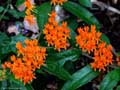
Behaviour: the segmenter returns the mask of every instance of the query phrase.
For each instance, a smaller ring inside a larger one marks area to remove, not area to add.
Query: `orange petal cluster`
[[[58,4],[62,5],[63,3],[67,1],[68,0],[51,0],[51,4],[55,5]]]
[[[78,34],[80,34],[76,36],[76,41],[77,45],[79,45],[83,52],[88,52],[90,54],[91,52],[95,54],[94,55],[93,60],[94,60],[91,64],[91,66],[94,70],[99,69],[99,71],[103,70],[104,71],[106,66],[109,66],[107,65],[112,64],[112,56],[113,58],[112,51],[112,47],[111,45],[107,45],[105,42],[101,42],[100,37],[101,37],[101,33],[100,32],[96,32],[96,27],[93,25],[92,24],[90,29],[88,26],[86,26],[83,28],[78,28]]]
[[[70,31],[68,27],[67,26],[67,22],[62,22],[62,24],[63,25],[59,26],[57,21],[55,21],[56,13],[53,11],[50,15],[50,19],[49,17],[48,22],[45,26],[45,30],[44,28],[43,32],[45,35],[45,37],[44,37],[46,40],[48,44],[49,47],[50,45],[54,46],[56,50],[60,51],[62,49],[66,49],[69,45],[69,43],[67,43],[67,39],[70,38]]]
[[[113,56],[111,50],[112,50],[112,46],[110,45],[106,45],[106,43],[104,42],[100,42],[102,43],[98,44],[98,46],[96,50],[94,52],[94,61],[95,62],[91,63],[91,67],[95,69],[93,70],[99,69],[100,72],[102,70],[105,71],[105,67],[109,65],[110,64],[112,64],[112,58]]]
[[[92,24],[90,29],[88,26],[86,26],[83,28],[79,27],[81,28],[78,28],[78,34],[80,35],[76,36],[76,42],[80,47],[81,49],[82,47],[82,51],[86,52],[86,50],[89,54],[92,50],[93,52],[96,48],[96,44],[97,45],[100,39],[101,33],[100,32],[96,32],[96,27],[93,25]]]
[[[31,4],[31,0],[25,0],[24,4],[26,7],[27,8],[25,12],[26,13],[25,20],[27,20],[29,23],[31,25],[35,23],[35,19],[34,14],[33,16],[31,12],[34,7],[32,3]]]
[[[46,54],[46,48],[38,46],[38,41],[36,40],[30,40],[26,39],[25,41],[25,45],[24,48],[21,42],[18,42],[16,45],[17,50],[18,48],[18,53],[17,57],[18,56],[17,58],[15,55],[13,55],[10,57],[11,61],[7,62],[6,62],[1,66],[4,68],[10,68],[10,71],[14,74],[16,79],[19,79],[24,82],[24,84],[31,82],[35,77],[34,71],[38,68],[40,68],[41,65],[45,65],[44,62],[45,62]]]

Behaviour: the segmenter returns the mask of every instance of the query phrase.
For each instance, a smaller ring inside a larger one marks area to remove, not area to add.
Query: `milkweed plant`
[[[24,12],[23,20],[27,22],[30,26],[37,25],[39,29],[38,37],[33,39],[22,35],[21,33],[18,35],[12,37],[8,37],[5,33],[0,32],[0,39],[1,37],[0,44],[0,86],[1,90],[8,90],[11,88],[17,88],[23,90],[34,90],[31,84],[35,82],[33,81],[38,79],[37,74],[48,75],[52,75],[61,80],[63,80],[64,83],[60,86],[58,90],[75,90],[79,89],[84,85],[97,79],[102,76],[101,80],[99,82],[99,90],[112,90],[116,87],[119,87],[118,83],[120,80],[120,55],[118,51],[117,53],[111,44],[109,39],[104,33],[100,32],[101,25],[95,16],[86,8],[92,8],[92,3],[88,0],[78,0],[77,2],[68,0],[49,0],[39,5],[35,5],[34,0],[17,0],[16,7],[23,5],[25,9],[20,13]],[[74,64],[77,62],[84,63],[77,66],[81,68],[75,69],[76,65]],[[82,21],[84,23],[83,25],[79,24],[79,21]],[[87,60],[83,58],[81,58],[86,56]],[[41,88],[36,90],[42,90]],[[41,83],[43,82],[38,82]]]

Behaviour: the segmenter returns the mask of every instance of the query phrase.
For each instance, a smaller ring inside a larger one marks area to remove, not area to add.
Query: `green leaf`
[[[4,46],[10,42],[11,41],[9,37],[4,33],[0,32],[0,47]]]
[[[68,24],[69,27],[75,31],[76,30],[78,26],[78,22],[77,22],[76,18],[71,17],[66,20]]]
[[[8,48],[8,46],[11,41],[11,40],[5,33],[1,33],[0,31],[0,59],[4,58],[3,57],[4,52],[9,52],[5,50],[2,50]]]
[[[19,35],[12,37],[11,36],[11,41],[9,45],[9,47],[10,51],[15,52],[16,52],[16,44],[17,42],[21,42],[24,43],[24,40],[27,39],[26,37],[20,34]]]
[[[68,50],[63,52],[58,54],[59,55],[55,55],[61,58],[57,60],[60,60],[58,62],[62,67],[66,62],[71,61],[73,62],[79,59],[81,54],[81,50],[79,49],[70,49]]]
[[[57,53],[51,54],[53,53],[49,54],[48,55],[46,61],[46,67],[44,67],[45,70],[51,74],[52,74],[60,78],[60,79],[67,80],[71,78],[71,75],[67,72],[69,71],[66,71],[63,67],[65,63],[69,61],[73,61],[78,60],[81,52],[79,49],[68,49],[70,50],[63,51],[59,53]],[[49,51],[48,53],[50,53]]]
[[[86,66],[80,70],[79,70],[72,75],[72,79],[67,81],[64,85],[61,90],[75,90],[80,87],[84,85],[93,79],[97,76],[98,76],[99,72],[97,72],[93,71],[89,65]]]
[[[35,13],[37,20],[38,25],[41,32],[44,28],[44,26],[48,20],[48,16],[49,18],[48,13],[52,12],[51,11],[51,7],[50,2],[46,2],[41,5],[35,8],[36,13]]]
[[[69,39],[70,45],[73,45],[71,46],[76,47],[76,41],[75,36],[76,38],[76,32],[75,31],[78,26],[78,24],[76,20],[74,19],[76,18],[70,18],[66,21],[68,22],[68,26],[70,30],[70,37],[72,38]]]
[[[0,14],[4,9],[4,7],[0,6]]]
[[[17,0],[16,5],[17,7],[24,3],[26,1],[24,0]]]
[[[7,81],[5,79],[4,81],[0,81],[0,90],[4,90],[7,89]]]
[[[68,49],[70,50],[63,51],[59,53],[51,54],[50,53],[48,57],[47,58],[49,63],[49,59],[51,61],[52,59],[54,63],[55,62],[57,61],[57,64],[58,62],[60,66],[62,66],[66,63],[64,62],[70,61],[74,61],[78,60],[81,54],[81,51],[78,49],[72,48],[74,49]]]
[[[72,38],[69,39],[70,45],[73,45],[71,46],[76,47],[76,38],[75,40],[76,35],[77,35],[75,31],[72,31],[74,30],[70,28],[70,37]]]
[[[100,25],[98,21],[93,15],[93,14],[88,11],[88,10],[81,6],[76,3],[69,1],[67,3],[66,1],[63,5],[64,8],[71,13],[76,16],[85,21],[86,23],[92,25],[90,24],[94,24],[98,27],[96,28],[100,28]]]
[[[9,20],[9,18],[6,14],[6,17],[5,15],[1,18],[5,20]],[[2,16],[1,14],[0,17]]]
[[[21,17],[25,17],[25,13],[24,12],[20,12],[14,9],[11,9],[7,12],[10,14],[15,18],[18,19]]]
[[[91,0],[79,0],[79,3],[84,6],[87,7],[92,7],[92,5]]]
[[[71,74],[73,74],[75,71],[75,66],[73,62],[72,61],[68,61],[64,64],[64,68]]]
[[[117,56],[120,56],[120,52],[117,52]]]
[[[42,68],[44,69],[44,70],[53,75],[54,75],[63,80],[67,80],[71,78],[71,75],[61,66],[57,63],[56,63],[51,60],[50,62],[50,59],[48,63],[46,60],[46,66]]]
[[[108,44],[110,44],[110,41],[108,37],[103,33],[101,36],[101,40],[107,43]]]
[[[15,79],[15,78],[13,74],[9,73],[8,76],[7,76],[9,81],[12,82],[13,82],[19,85],[24,86],[23,82],[19,81],[21,80]]]
[[[27,90],[34,90],[31,84],[27,84],[25,85],[26,89]]]
[[[1,55],[10,53],[11,52],[17,53],[16,52],[16,43],[20,41],[21,42],[23,43],[26,38],[27,37],[25,37],[21,35],[19,35],[9,38],[6,37],[7,41],[8,40],[10,41],[5,42],[6,40],[3,42],[2,42],[1,46],[2,45],[1,47],[3,48],[0,48],[1,53],[0,51],[0,53]],[[4,41],[5,37],[4,36],[4,39],[2,38]]]
[[[10,89],[25,90],[26,90],[26,88],[23,83],[23,82],[18,79],[15,79],[14,75],[8,72],[7,75],[7,87],[5,89],[9,90]]]
[[[113,90],[113,89],[117,84],[120,80],[120,68],[118,68],[110,72],[105,76],[100,85],[100,90]]]
[[[120,85],[118,86],[117,86],[116,90],[120,90]]]

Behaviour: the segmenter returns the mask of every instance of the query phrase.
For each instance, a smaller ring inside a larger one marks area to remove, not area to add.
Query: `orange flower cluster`
[[[94,62],[91,63],[91,66],[94,70],[99,69],[99,71],[103,70],[104,71],[106,66],[109,66],[107,65],[112,64],[112,58],[113,56],[111,50],[112,52],[112,48],[111,45],[106,45],[106,44],[105,42],[101,42],[100,40],[101,34],[100,32],[96,32],[96,27],[93,25],[92,24],[90,29],[88,26],[86,26],[83,28],[78,28],[78,34],[80,35],[76,36],[76,41],[77,45],[79,45],[83,52],[88,52],[90,54],[92,51],[94,54],[94,58],[93,56]]]
[[[46,48],[42,47],[39,47],[38,45],[38,41],[36,40],[25,40],[25,45],[27,46],[23,47],[21,42],[18,42],[16,45],[17,50],[18,48],[18,57],[15,57],[14,55],[10,57],[11,61],[10,62],[6,62],[1,66],[4,68],[10,68],[11,72],[14,74],[16,79],[19,79],[24,82],[24,84],[28,83],[34,79],[35,77],[34,73],[35,69],[40,68],[41,65],[45,65],[44,64],[45,61],[44,61],[46,57]]]
[[[29,23],[31,25],[35,23],[35,20],[34,17],[35,19],[34,14],[33,16],[31,12],[34,7],[32,3],[31,4],[31,0],[25,0],[24,4],[26,7],[27,8],[25,14],[26,12],[25,21],[26,19]]]
[[[100,72],[101,70],[105,71],[105,67],[109,65],[110,64],[112,64],[112,58],[113,56],[111,51],[112,49],[111,45],[106,45],[106,43],[105,42],[101,42],[98,46],[97,48],[94,52],[94,61],[95,62],[91,63],[91,66],[94,70],[99,69]]]
[[[67,1],[68,0],[51,0],[51,4],[55,5],[58,4],[62,5],[63,3]]]
[[[62,24],[63,25],[59,26],[57,21],[55,21],[56,13],[53,11],[50,15],[50,19],[49,17],[48,22],[45,26],[45,28],[43,32],[45,35],[45,37],[44,37],[47,41],[48,42],[48,46],[53,45],[51,46],[55,46],[55,49],[59,51],[62,49],[66,49],[69,45],[67,42],[67,39],[70,38],[70,31],[68,27],[67,26],[67,22],[62,22]]]
[[[98,44],[101,34],[100,32],[96,32],[96,27],[93,25],[91,25],[90,31],[89,28],[90,27],[86,26],[83,28],[78,28],[78,34],[80,35],[76,36],[76,40],[77,44],[81,47],[79,48],[82,48],[82,51],[86,52],[87,51],[89,53],[94,50],[96,49],[96,45]]]

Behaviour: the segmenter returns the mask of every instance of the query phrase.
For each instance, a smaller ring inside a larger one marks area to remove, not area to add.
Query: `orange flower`
[[[112,64],[112,60],[113,56],[111,51],[112,51],[111,45],[109,45],[107,46],[105,42],[103,42],[99,44],[97,48],[94,52],[94,61],[95,62],[91,63],[91,66],[94,70],[99,69],[100,72],[102,70],[105,71],[105,67],[109,65],[110,64]]]
[[[96,49],[96,45],[97,45],[100,39],[101,33],[100,32],[96,32],[96,29],[94,25],[91,25],[90,31],[89,32],[89,28],[90,27],[86,26],[83,28],[78,28],[78,34],[80,34],[76,36],[76,42],[78,46],[79,44],[80,48],[82,48],[82,51],[90,53],[90,52],[95,50]]]
[[[31,4],[31,0],[26,0],[25,3],[24,3],[27,8],[25,12],[26,13],[25,20],[28,21],[28,22],[30,25],[35,24],[35,18],[32,14],[31,11],[32,11],[34,7],[32,3]]]
[[[35,17],[32,15],[27,15],[26,17],[25,15],[25,20],[29,22],[30,25],[33,25],[35,22]]]
[[[48,44],[49,47],[50,45],[54,46],[56,50],[60,51],[62,49],[68,49],[66,48],[70,45],[67,43],[67,39],[70,38],[70,31],[68,27],[67,26],[67,22],[62,22],[62,24],[63,25],[59,26],[57,21],[55,21],[56,13],[53,11],[50,15],[49,13],[50,19],[49,17],[48,22],[45,26],[45,28],[43,32],[45,35],[45,37],[44,37],[46,40]]]
[[[27,8],[31,8],[32,7],[31,0],[25,0],[24,4]]]
[[[51,0],[51,4],[55,5],[58,4],[62,5],[63,3],[67,1],[68,0]]]
[[[93,24],[90,29],[89,31],[89,27],[85,26],[84,28],[78,28],[78,34],[80,34],[76,36],[76,41],[78,46],[79,45],[83,52],[88,52],[90,54],[92,51],[94,54],[93,60],[94,60],[91,64],[91,66],[94,70],[99,69],[100,72],[101,70],[105,71],[105,67],[109,65],[110,64],[112,64],[112,57],[113,59],[112,50],[112,46],[110,45],[106,45],[106,44],[105,42],[101,42],[100,40],[101,34],[100,32],[96,32],[96,28]]]
[[[23,42],[25,42],[25,46],[23,47],[21,42],[18,42],[16,45],[16,47],[18,51],[18,55],[17,56],[19,57],[15,57],[14,55],[10,57],[11,61],[10,62],[6,62],[1,66],[4,68],[10,68],[10,71],[14,74],[16,79],[19,79],[23,81],[24,83],[25,84],[31,82],[35,77],[34,71],[38,68],[40,68],[41,65],[45,65],[44,62],[46,61],[44,61],[46,58],[46,48],[42,47],[39,47],[38,45],[38,41],[36,40],[29,40],[27,39]]]

